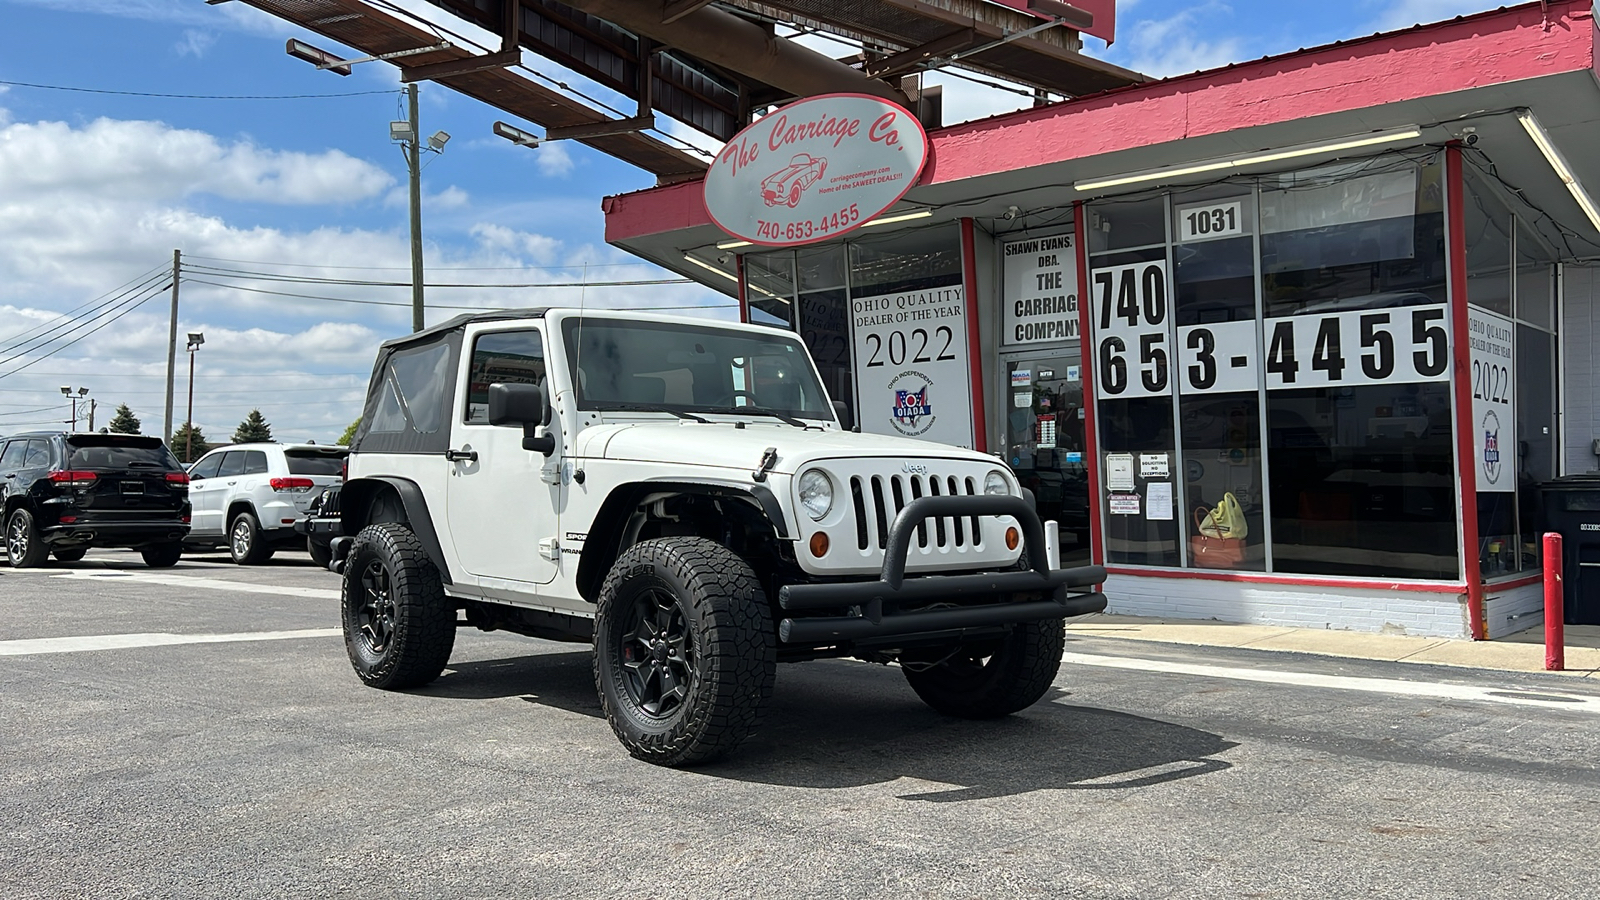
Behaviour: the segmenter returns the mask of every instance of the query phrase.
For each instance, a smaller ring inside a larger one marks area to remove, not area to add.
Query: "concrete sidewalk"
[[[1350,658],[1529,672],[1545,672],[1544,629],[1536,628],[1494,641],[1477,641],[1206,621],[1173,620],[1104,614],[1098,614],[1066,620],[1069,639],[1073,635],[1180,644],[1306,653]],[[1568,626],[1565,630],[1565,672],[1559,674],[1600,679],[1600,625]]]

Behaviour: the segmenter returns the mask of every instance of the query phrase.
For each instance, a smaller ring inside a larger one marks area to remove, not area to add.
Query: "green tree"
[[[117,407],[115,414],[108,427],[111,432],[125,434],[140,434],[141,420],[134,415],[128,405],[124,403]]]
[[[272,442],[272,434],[270,424],[266,422],[258,409],[253,409],[246,418],[236,429],[233,435],[233,443]]]
[[[338,446],[349,446],[354,436],[362,421],[361,417],[357,417],[347,428],[337,442]]]
[[[185,464],[191,463],[210,450],[211,446],[206,440],[202,431],[199,427],[191,424],[184,424],[172,436],[169,445],[173,453]],[[192,433],[192,445],[189,441]]]

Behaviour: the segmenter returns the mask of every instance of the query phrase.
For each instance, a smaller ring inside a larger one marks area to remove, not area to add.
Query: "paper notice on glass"
[[[1160,520],[1169,521],[1173,519],[1173,492],[1171,483],[1164,481],[1148,483],[1146,497],[1146,518],[1150,520]]]
[[[1141,497],[1137,494],[1111,494],[1108,501],[1109,511],[1111,515],[1139,515],[1141,507]]]
[[[1140,454],[1140,476],[1146,478],[1166,478],[1170,477],[1169,455],[1165,453],[1146,454]]]
[[[1029,390],[1013,392],[1013,402],[1015,407],[1024,409],[1031,408],[1033,401],[1033,391]]]
[[[1131,491],[1135,489],[1134,465],[1133,455],[1128,453],[1115,453],[1106,455],[1106,487],[1112,491]]]

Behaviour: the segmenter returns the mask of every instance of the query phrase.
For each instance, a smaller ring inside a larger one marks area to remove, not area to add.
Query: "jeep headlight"
[[[1006,496],[1010,494],[1010,485],[1005,476],[997,470],[993,470],[986,476],[984,484],[984,494]]]
[[[806,471],[800,477],[798,483],[798,491],[801,504],[813,520],[819,520],[826,516],[833,506],[834,488],[831,478],[825,473],[816,469]]]

